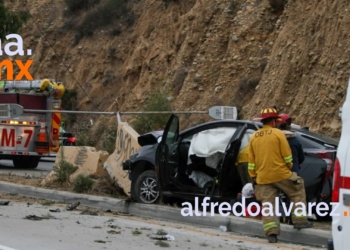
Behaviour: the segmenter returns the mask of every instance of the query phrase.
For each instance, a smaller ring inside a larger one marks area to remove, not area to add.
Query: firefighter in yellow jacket
[[[252,183],[252,180],[249,175],[248,171],[249,153],[249,144],[239,151],[238,157],[237,155],[236,165],[238,173],[239,173],[242,184],[242,186],[244,186],[248,183]]]
[[[292,218],[295,229],[309,228],[312,227],[312,223],[308,221],[306,216],[300,213],[294,213],[297,207],[296,203],[303,203],[306,209],[306,198],[303,179],[291,172],[292,164],[292,153],[287,140],[283,132],[276,128],[276,119],[280,117],[274,108],[266,108],[261,111],[261,120],[263,127],[255,132],[251,137],[249,147],[249,159],[248,170],[249,174],[255,183],[255,190],[257,199],[262,203],[262,211],[269,211],[272,204],[273,214],[269,213],[269,216],[262,216],[263,228],[269,242],[272,243],[277,243],[277,237],[280,233],[279,220],[275,213],[275,207],[280,205],[275,203],[275,198],[279,196],[280,189],[288,196],[293,203],[292,214]]]

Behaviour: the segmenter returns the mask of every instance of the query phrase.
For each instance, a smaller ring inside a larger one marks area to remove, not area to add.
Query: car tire
[[[34,156],[19,156],[14,158],[13,159],[13,164],[15,168],[22,168],[33,169],[37,168],[38,165],[40,160],[40,157]]]
[[[132,198],[141,203],[145,203],[149,204],[156,203],[156,202],[159,198],[159,191],[158,191],[156,179],[154,170],[147,170],[139,175],[133,183],[131,184],[132,186],[131,194]]]

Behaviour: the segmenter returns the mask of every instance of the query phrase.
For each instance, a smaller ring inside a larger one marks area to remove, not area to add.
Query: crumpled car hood
[[[162,134],[163,136],[163,131],[154,131],[147,133],[138,137],[138,143],[141,147],[143,146],[155,144],[159,142],[161,138]]]

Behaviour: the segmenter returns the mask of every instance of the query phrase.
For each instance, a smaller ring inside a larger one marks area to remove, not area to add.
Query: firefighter
[[[287,114],[281,112],[279,120],[278,118],[277,121],[277,125],[280,130],[284,133],[291,148],[293,161],[292,160],[293,166],[291,170],[292,172],[296,172],[299,176],[300,168],[300,164],[302,164],[305,158],[303,149],[299,140],[295,137],[295,132],[294,134],[291,130],[291,125],[292,121],[291,117]]]
[[[236,161],[236,165],[238,173],[239,173],[242,184],[242,186],[244,186],[248,183],[252,183],[252,180],[248,172],[249,151],[249,149],[248,144],[247,146],[240,150]]]
[[[276,128],[276,120],[280,118],[275,108],[266,108],[261,111],[261,120],[263,127],[255,132],[251,137],[249,145],[249,158],[248,171],[255,185],[256,197],[263,205],[262,209],[265,213],[262,217],[263,229],[270,243],[277,243],[277,237],[280,233],[279,219],[275,213],[275,207],[280,205],[275,203],[281,189],[293,203],[292,214],[292,218],[295,229],[312,228],[312,223],[307,220],[306,214],[302,214],[302,209],[295,210],[302,202],[306,209],[306,198],[303,179],[291,172],[292,164],[292,153],[287,140],[283,132]]]

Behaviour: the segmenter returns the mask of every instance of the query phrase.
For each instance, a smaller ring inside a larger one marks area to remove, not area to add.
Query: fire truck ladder
[[[43,80],[31,80],[33,81],[28,80],[25,80],[21,81],[4,81],[3,93],[4,92],[12,92],[16,90],[33,90],[40,89],[41,83],[42,85]],[[49,79],[54,82],[55,80],[53,79]]]

